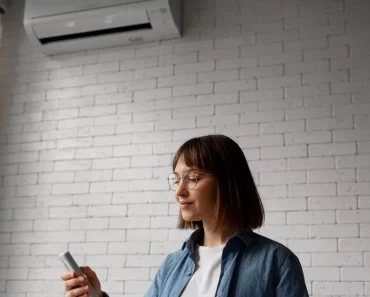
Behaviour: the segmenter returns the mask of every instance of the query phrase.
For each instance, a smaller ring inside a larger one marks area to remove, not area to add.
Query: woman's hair
[[[237,227],[256,229],[262,226],[264,219],[264,209],[245,156],[238,144],[229,137],[222,135],[208,135],[190,139],[181,146],[175,154],[172,166],[174,171],[179,159],[183,157],[185,164],[190,167],[195,167],[208,172],[214,175],[217,181],[218,187],[218,194],[215,205],[215,216],[217,220],[215,225],[215,229],[224,228],[232,230]],[[178,223],[178,228],[183,229],[195,229],[202,226],[202,221],[190,222],[183,219],[180,211]]]

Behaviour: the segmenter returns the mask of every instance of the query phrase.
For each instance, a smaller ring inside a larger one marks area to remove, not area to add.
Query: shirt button
[[[190,276],[192,273],[190,271],[185,274],[188,276]]]

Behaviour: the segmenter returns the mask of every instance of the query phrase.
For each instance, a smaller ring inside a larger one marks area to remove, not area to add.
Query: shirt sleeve
[[[307,289],[305,282],[303,270],[301,265],[296,255],[295,256],[292,252],[286,259],[279,270],[277,283],[275,295],[277,297],[309,297]]]

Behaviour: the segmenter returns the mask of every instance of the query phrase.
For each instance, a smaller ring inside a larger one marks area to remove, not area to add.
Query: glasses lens
[[[177,175],[172,173],[172,174],[169,175],[168,178],[169,187],[173,190],[176,190],[178,186],[180,181],[180,177]]]
[[[195,172],[191,170],[185,173],[183,178],[186,185],[188,189],[194,189],[197,183],[197,176]]]

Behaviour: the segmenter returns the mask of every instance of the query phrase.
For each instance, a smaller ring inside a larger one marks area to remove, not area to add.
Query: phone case
[[[83,275],[83,273],[78,265],[68,250],[59,255],[58,258],[64,265],[68,271],[72,271],[76,273],[78,277]],[[89,293],[89,297],[99,297],[98,295],[92,287],[88,280],[87,281],[88,286],[89,284],[90,289]]]

